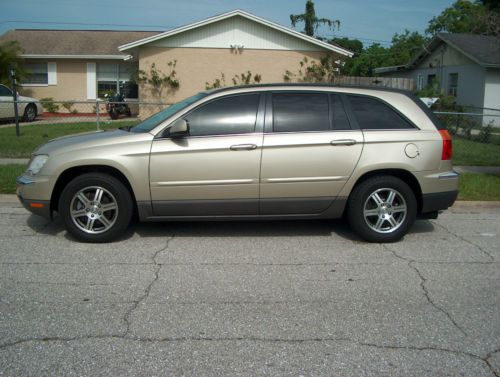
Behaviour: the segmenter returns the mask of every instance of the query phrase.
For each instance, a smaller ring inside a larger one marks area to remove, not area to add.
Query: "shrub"
[[[59,105],[55,103],[53,97],[45,97],[47,98],[42,98],[40,99],[40,103],[41,103],[43,108],[48,112],[54,113],[59,111]]]

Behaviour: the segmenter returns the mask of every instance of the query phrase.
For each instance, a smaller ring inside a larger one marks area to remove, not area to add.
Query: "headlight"
[[[36,155],[31,159],[27,172],[33,175],[36,175],[40,171],[47,161],[49,156],[47,155]]]

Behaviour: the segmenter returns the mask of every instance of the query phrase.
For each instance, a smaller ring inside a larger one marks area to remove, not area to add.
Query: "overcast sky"
[[[0,34],[10,29],[19,28],[84,29],[153,30],[167,30],[197,21],[238,8],[286,26],[291,27],[289,15],[303,13],[306,0],[253,0],[249,1],[237,0],[0,0]],[[402,33],[405,28],[423,33],[429,20],[455,1],[452,0],[314,0],[317,17],[341,20],[340,30],[331,31],[322,27],[318,34],[329,37],[333,32],[338,36],[344,36],[361,39],[367,45],[375,41],[387,45],[395,32]],[[298,25],[298,30],[303,30],[302,25]]]

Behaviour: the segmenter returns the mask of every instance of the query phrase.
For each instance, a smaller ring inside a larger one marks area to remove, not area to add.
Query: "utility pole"
[[[14,104],[15,119],[16,129],[16,136],[18,137],[20,136],[19,119],[18,108],[17,87],[16,72],[14,68],[13,67],[10,71],[11,80],[12,84],[12,92]]]

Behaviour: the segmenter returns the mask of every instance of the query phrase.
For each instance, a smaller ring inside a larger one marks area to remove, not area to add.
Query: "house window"
[[[449,76],[449,82],[448,95],[456,97],[457,96],[458,80],[458,73],[451,73]]]
[[[48,72],[47,63],[29,63],[24,65],[24,67],[28,73],[28,78],[22,83],[25,84],[44,85],[48,85]]]
[[[427,85],[430,86],[434,85],[434,83],[436,79],[436,75],[434,74],[429,74],[427,77]]]
[[[114,94],[120,91],[127,98],[137,98],[138,91],[137,90],[137,86],[131,79],[131,77],[136,70],[134,66],[130,65],[122,65],[110,63],[98,63],[97,66],[96,76],[97,82],[97,95],[99,98],[103,98],[105,94]]]

